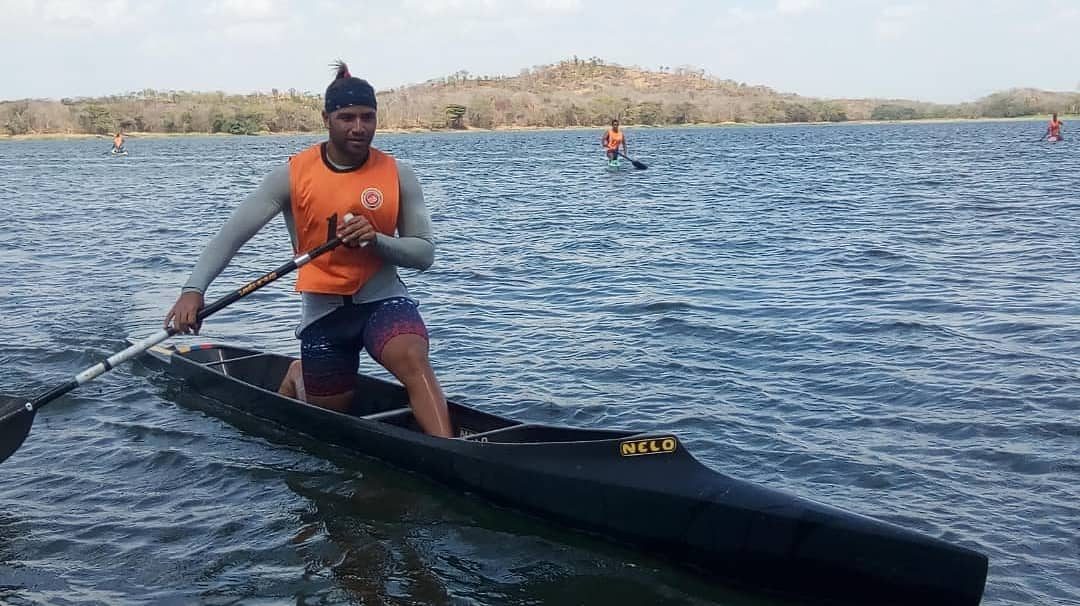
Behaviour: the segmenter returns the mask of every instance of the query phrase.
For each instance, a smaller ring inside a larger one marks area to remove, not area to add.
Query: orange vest
[[[1060,121],[1051,121],[1049,127],[1049,136],[1056,137],[1060,137],[1060,131],[1062,123]]]
[[[289,163],[291,205],[299,251],[308,251],[328,241],[328,217],[336,215],[338,225],[344,224],[344,216],[348,213],[365,217],[378,232],[391,236],[396,232],[399,204],[399,185],[396,161],[389,155],[371,147],[367,162],[357,169],[344,171],[334,169],[324,157],[326,143],[311,147],[291,157]],[[382,259],[369,247],[353,248],[341,246],[299,268],[296,291],[328,294],[353,295],[382,267]]]
[[[617,150],[623,142],[624,136],[622,131],[609,130],[607,133],[607,144],[606,148],[609,150]]]

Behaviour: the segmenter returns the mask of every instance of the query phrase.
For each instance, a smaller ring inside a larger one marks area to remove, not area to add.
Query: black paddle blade
[[[635,169],[642,170],[647,169],[647,165],[641,162],[635,160],[631,160],[631,162]]]
[[[34,411],[26,409],[27,400],[8,396],[0,395],[0,463],[11,456],[23,443],[30,431],[35,415]]]

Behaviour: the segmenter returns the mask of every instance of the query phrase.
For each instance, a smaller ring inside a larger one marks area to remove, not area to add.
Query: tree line
[[[515,76],[478,76],[462,71],[423,83],[379,92],[379,120],[381,128],[440,129],[603,126],[616,116],[626,124],[667,125],[739,123],[842,122],[852,120],[904,120],[946,118],[1010,118],[1052,113],[1080,114],[1080,94],[1018,89],[1000,92],[967,104],[935,104],[904,100],[847,99],[818,99],[776,92],[770,88],[710,77],[698,68],[664,66],[654,71],[609,64],[598,58],[574,59],[527,69]],[[321,94],[294,90],[241,94],[146,90],[98,98],[67,98],[59,100],[24,100],[0,102],[0,133],[12,135],[41,134],[107,134],[119,131],[154,133],[218,133],[247,134],[321,131]]]

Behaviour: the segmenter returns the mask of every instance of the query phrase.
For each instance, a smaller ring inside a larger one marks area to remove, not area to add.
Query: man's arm
[[[204,293],[211,283],[226,267],[240,248],[275,216],[283,211],[290,203],[289,170],[287,163],[272,170],[254,191],[246,197],[202,252],[189,278],[183,288],[183,292],[194,292]]]
[[[397,227],[398,237],[377,233],[375,241],[375,252],[384,260],[394,265],[423,271],[430,267],[434,260],[434,239],[430,216],[425,204],[421,186],[412,168],[406,164],[398,161],[399,197],[399,213]]]

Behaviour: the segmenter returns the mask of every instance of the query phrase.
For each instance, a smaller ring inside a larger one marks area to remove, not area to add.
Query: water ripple
[[[592,131],[380,136],[380,144],[416,167],[436,224],[437,263],[428,273],[404,272],[431,328],[433,361],[449,394],[473,405],[531,421],[676,431],[700,459],[723,472],[902,524],[990,554],[986,605],[1077,604],[1080,506],[1080,203],[1075,194],[1080,165],[1074,145],[1023,144],[1030,122],[932,125],[631,130],[631,140],[648,171],[606,171]],[[554,603],[757,604],[648,557],[492,507],[388,467],[215,408],[139,366],[124,367],[80,389],[39,415],[29,442],[0,468],[0,602],[14,604],[165,604],[300,603],[547,604]],[[0,142],[0,261],[0,380],[11,393],[35,394],[157,327],[204,243],[263,174],[316,137],[131,139],[129,157],[109,158],[101,141]],[[203,337],[294,354],[298,300],[290,284],[276,284],[209,321]],[[213,286],[218,295],[260,274],[290,255],[284,226],[277,219],[247,245]]]

